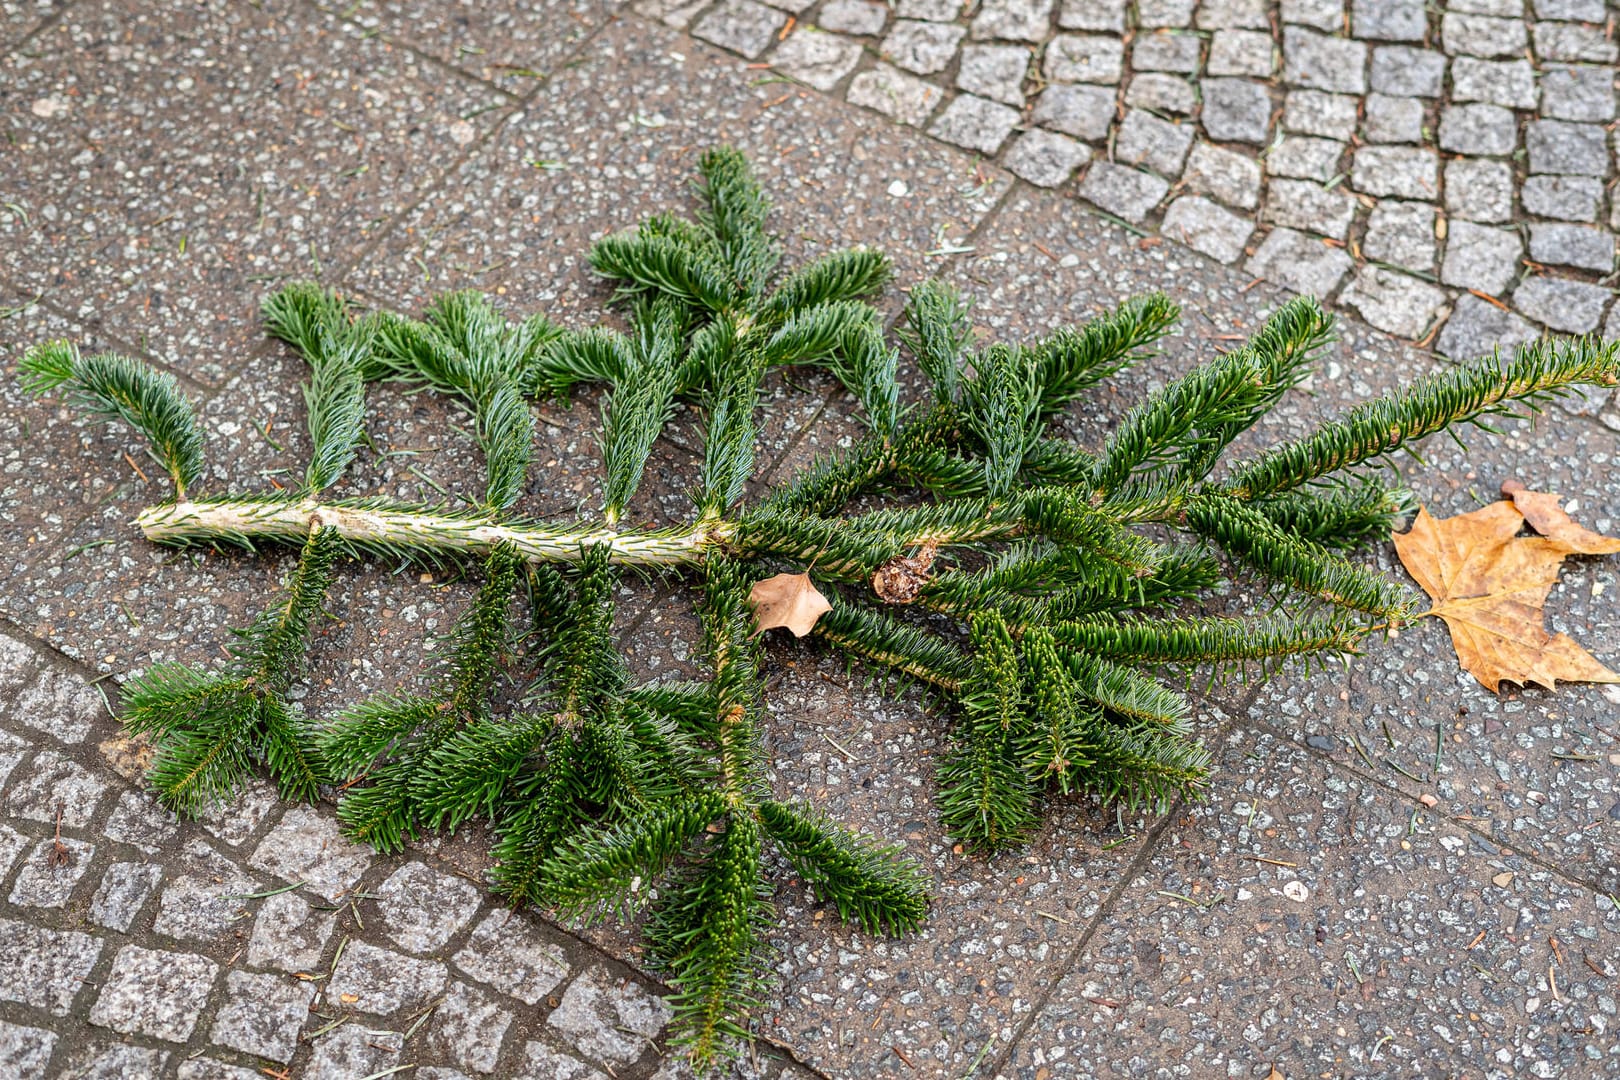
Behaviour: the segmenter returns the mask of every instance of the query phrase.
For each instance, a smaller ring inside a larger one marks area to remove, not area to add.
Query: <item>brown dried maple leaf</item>
[[[1554,689],[1557,681],[1620,682],[1620,675],[1608,669],[1566,634],[1549,634],[1544,625],[1544,604],[1567,554],[1620,550],[1620,542],[1581,529],[1558,506],[1558,497],[1527,491],[1511,480],[1503,488],[1512,498],[1467,514],[1437,520],[1421,508],[1409,532],[1392,537],[1402,564],[1434,602],[1429,613],[1446,621],[1461,666],[1494,693],[1503,681]],[[1545,535],[1518,536],[1526,520]]]
[[[809,573],[796,574],[782,573],[755,583],[751,588],[750,599],[756,617],[756,633],[779,627],[787,627],[797,638],[809,633],[821,615],[831,610],[831,604],[812,584]]]

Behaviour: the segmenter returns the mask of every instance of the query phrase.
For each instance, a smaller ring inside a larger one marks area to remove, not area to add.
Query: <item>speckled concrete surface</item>
[[[433,291],[475,285],[513,313],[541,310],[569,326],[598,319],[606,293],[581,262],[587,241],[680,200],[697,151],[722,138],[749,152],[774,196],[790,261],[840,245],[872,242],[896,256],[899,285],[942,274],[974,298],[980,331],[1021,341],[1150,289],[1167,290],[1186,312],[1162,356],[1114,381],[1064,419],[1076,440],[1091,443],[1136,397],[1247,335],[1286,294],[1172,243],[1135,235],[931,137],[739,61],[658,21],[605,3],[122,6],[115,0],[0,5],[0,98],[13,166],[0,184],[0,353],[52,335],[146,356],[175,370],[204,408],[214,489],[267,487],[304,456],[299,364],[259,333],[253,311],[277,279],[318,272],[370,302],[413,311]],[[930,767],[940,724],[916,693],[888,693],[809,644],[770,644],[770,783],[906,846],[934,875],[934,920],[916,939],[883,942],[847,930],[780,867],[779,977],[743,1077],[1186,1076],[1612,1076],[1620,981],[1620,696],[1586,687],[1489,695],[1457,671],[1441,627],[1423,621],[1342,668],[1208,689],[1198,725],[1219,753],[1208,800],[1140,818],[1064,801],[1028,849],[986,861],[956,853],[935,822]],[[129,781],[130,765],[91,680],[217,652],[292,564],[286,553],[177,555],[145,544],[127,521],[160,491],[126,433],[0,386],[3,728],[0,732],[0,946],[32,975],[27,992],[0,994],[0,1060],[23,1075],[242,1076],[270,1061],[298,1076],[358,1077],[408,1063],[421,1075],[677,1077],[631,927],[572,934],[531,913],[501,932],[510,956],[489,951],[490,899],[463,893],[489,865],[477,830],[383,860],[326,851],[330,814],[278,807],[262,788],[200,826],[167,821]],[[464,582],[363,564],[341,574],[333,619],[319,630],[304,705],[316,714],[423,675],[422,640],[446,629],[470,596]],[[1583,521],[1615,532],[1620,492],[1611,475],[1620,440],[1587,401],[1461,451],[1438,441],[1400,468],[1437,513],[1471,509],[1510,475],[1577,500]],[[372,442],[344,490],[410,497],[476,487],[481,471],[456,408],[386,391],[373,395]],[[1315,375],[1242,443],[1257,448],[1441,362],[1351,318]],[[859,433],[848,400],[821,374],[796,372],[768,383],[754,491]],[[592,512],[595,399],[537,407],[537,462],[520,508],[537,516]],[[618,619],[626,656],[643,677],[691,673],[695,634],[687,589],[630,583]],[[1614,560],[1575,560],[1549,602],[1549,618],[1612,664],[1620,657]],[[660,445],[631,518],[664,521],[686,512],[696,437],[683,419]],[[79,859],[69,876],[41,872],[57,802]],[[326,971],[335,982],[308,997],[295,971]],[[321,889],[360,891],[333,913]],[[234,903],[303,880],[305,889]],[[745,32],[750,4],[727,15]]]

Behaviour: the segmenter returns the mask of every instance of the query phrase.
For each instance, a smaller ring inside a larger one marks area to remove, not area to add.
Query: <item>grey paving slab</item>
[[[0,271],[18,287],[46,294],[88,323],[128,325],[131,341],[177,369],[211,377],[196,361],[203,355],[223,373],[239,366],[256,337],[251,330],[258,292],[252,281],[337,269],[356,256],[377,226],[413,203],[469,145],[501,120],[509,98],[301,4],[271,14],[248,6],[224,8],[100,1],[80,4],[22,52],[0,58],[12,169],[6,201],[21,210],[0,217]]]
[[[1050,1078],[1140,1075],[1153,1068],[1182,1066],[1199,1076],[1352,1074],[1603,1075],[1617,1063],[1607,1029],[1620,913],[1612,901],[1518,856],[1480,848],[1470,829],[1277,736],[1238,728],[1229,737],[1206,801],[1179,812],[1143,866],[1136,868],[1111,914],[1020,1041],[987,1075]]]

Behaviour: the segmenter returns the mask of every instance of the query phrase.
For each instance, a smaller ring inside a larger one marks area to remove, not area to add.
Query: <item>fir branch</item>
[[[907,934],[919,929],[927,913],[926,877],[917,865],[902,856],[903,849],[848,830],[808,806],[785,804],[768,800],[758,806],[761,824],[802,877],[822,896],[832,901],[844,920],[855,923],[870,933]]]
[[[969,663],[956,647],[916,627],[869,609],[846,603],[837,603],[816,622],[813,632],[817,637],[862,658],[953,694],[960,691],[971,674]]]
[[[198,483],[204,466],[202,432],[191,406],[180,391],[175,378],[138,361],[110,353],[81,357],[75,345],[59,340],[28,348],[19,366],[24,391],[37,395],[65,386],[71,403],[97,417],[122,421],[146,438],[153,456],[169,474],[179,500],[185,500],[188,489]]]
[[[1531,410],[1579,385],[1620,386],[1620,343],[1589,338],[1551,339],[1520,346],[1509,360],[1498,355],[1420,379],[1395,394],[1359,404],[1342,420],[1325,425],[1306,438],[1280,446],[1237,468],[1221,489],[1239,499],[1263,498],[1287,492],[1322,477],[1393,452],[1424,437],[1461,423],[1478,423],[1491,416],[1516,415],[1515,404]]]
[[[1026,453],[1040,433],[1036,422],[1041,394],[1035,367],[1020,349],[996,344],[978,355],[974,362],[975,376],[964,383],[961,406],[961,425],[977,439],[983,448],[983,467],[987,492],[992,499],[1003,499],[1012,492]]]
[[[763,307],[764,314],[772,321],[783,321],[798,313],[818,306],[860,299],[880,290],[890,279],[891,265],[887,255],[873,249],[859,248],[834,252],[817,259],[785,278],[777,287]]]
[[[699,793],[608,827],[594,828],[571,837],[547,862],[542,872],[546,895],[565,918],[591,921],[609,915],[625,916],[646,900],[651,888],[687,846],[725,813],[726,803],[718,793]]]
[[[903,326],[898,335],[916,360],[919,368],[931,381],[936,405],[951,407],[958,401],[963,359],[973,336],[969,306],[951,286],[931,279],[913,287],[902,314]]]
[[[1058,624],[1052,631],[1057,644],[1120,662],[1143,665],[1212,663],[1222,665],[1321,652],[1348,653],[1356,651],[1368,628],[1341,613],[1251,619],[1212,616],[1166,619],[1094,619]]]
[[[1351,548],[1367,540],[1385,538],[1404,520],[1416,513],[1414,493],[1402,486],[1391,486],[1375,478],[1359,477],[1324,483],[1312,489],[1292,491],[1276,497],[1254,501],[1250,505],[1283,531],[1299,539],[1337,548]]]
[[[1097,383],[1148,356],[1153,343],[1169,331],[1179,316],[1179,309],[1163,294],[1156,293],[1124,302],[1114,313],[1096,319],[1077,330],[1064,328],[1029,348],[1028,353],[1035,371],[1035,381],[1040,391],[1039,412],[1044,417],[1059,411]]]
[[[698,219],[713,238],[721,258],[743,295],[751,298],[759,296],[780,257],[779,247],[765,228],[771,202],[755,178],[745,156],[730,147],[717,147],[704,152],[699,161],[700,179],[696,187],[704,205]]]

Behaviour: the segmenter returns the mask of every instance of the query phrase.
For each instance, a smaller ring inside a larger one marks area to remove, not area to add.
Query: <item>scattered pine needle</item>
[[[1479,289],[1471,288],[1468,291],[1476,297],[1504,311],[1510,311],[1510,307],[1498,299],[1488,295]]]

